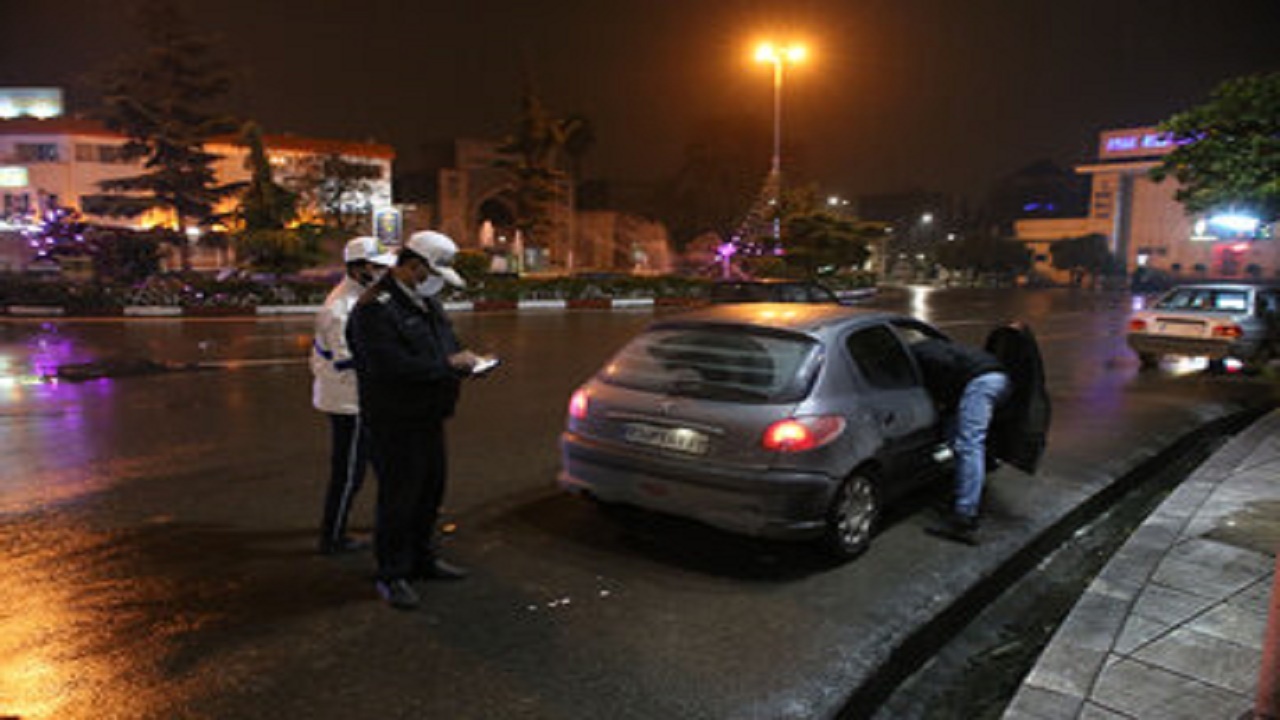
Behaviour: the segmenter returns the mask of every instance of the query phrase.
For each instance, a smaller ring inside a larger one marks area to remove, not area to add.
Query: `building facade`
[[[1244,211],[1211,216],[1190,216],[1176,199],[1177,183],[1170,178],[1159,184],[1148,175],[1175,146],[1169,137],[1152,127],[1103,131],[1100,138],[1097,162],[1076,167],[1076,171],[1091,177],[1091,193],[1088,217],[1019,220],[1014,227],[1017,238],[1029,244],[1036,259],[1035,270],[1044,276],[1062,280],[1062,273],[1051,266],[1051,246],[1054,241],[1097,233],[1105,237],[1111,251],[1130,274],[1140,268],[1167,274],[1176,281],[1217,280],[1272,280],[1280,278],[1280,245],[1274,228],[1259,222]]]
[[[0,232],[15,232],[31,226],[55,208],[73,208],[87,221],[102,225],[140,229],[175,224],[175,219],[163,211],[153,211],[134,218],[105,216],[94,200],[103,181],[136,176],[144,171],[141,160],[127,158],[122,151],[127,139],[95,121],[57,117],[44,119],[24,118],[0,119]],[[388,145],[282,135],[266,135],[263,140],[278,183],[287,185],[299,183],[324,158],[337,157],[348,163],[367,166],[370,179],[362,183],[360,193],[345,200],[356,213],[392,204],[391,181],[395,151]],[[210,139],[204,149],[220,157],[214,164],[215,183],[225,184],[248,181],[251,173],[246,164],[248,149],[231,136]],[[204,249],[193,258],[197,266],[227,266],[235,261],[226,250]],[[199,228],[182,228],[195,243],[203,230]],[[236,201],[229,199],[219,211],[229,211]],[[304,212],[318,212],[319,208],[303,208]],[[5,260],[11,270],[15,260]]]

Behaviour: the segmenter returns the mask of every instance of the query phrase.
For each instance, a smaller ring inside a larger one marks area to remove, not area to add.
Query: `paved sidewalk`
[[[1052,639],[1006,711],[1004,720],[1111,719],[1174,720],[1239,720],[1253,709],[1273,581],[1276,548],[1280,547],[1280,410],[1270,413],[1228,442],[1174,491],[1135,532],[1092,583]]]

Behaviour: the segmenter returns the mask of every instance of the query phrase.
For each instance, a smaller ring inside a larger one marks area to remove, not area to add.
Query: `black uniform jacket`
[[[988,447],[991,454],[1028,473],[1036,472],[1046,446],[1051,416],[1050,400],[1045,385],[1043,365],[1038,345],[1030,328],[1021,324],[1008,324],[993,330],[987,338],[985,349],[1000,361],[1011,378],[1012,393],[997,411],[990,429]]]
[[[356,370],[361,414],[372,425],[388,422],[439,421],[452,416],[458,398],[460,374],[448,364],[448,356],[460,351],[460,344],[439,302],[432,298],[424,299],[425,310],[417,304],[388,273],[363,294],[351,312],[346,331]]]
[[[1005,370],[997,358],[981,350],[945,340],[929,338],[912,345],[911,350],[922,371],[925,387],[943,414],[955,412],[965,388],[971,380],[984,374]]]

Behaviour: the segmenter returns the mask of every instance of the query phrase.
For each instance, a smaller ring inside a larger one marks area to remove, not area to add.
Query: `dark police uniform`
[[[449,365],[448,358],[462,349],[438,300],[410,295],[389,273],[362,295],[349,317],[347,335],[357,374],[361,417],[368,427],[378,481],[375,545],[380,580],[412,579],[423,575],[435,558],[435,528],[447,474],[444,422],[452,415],[459,395],[460,373]]]

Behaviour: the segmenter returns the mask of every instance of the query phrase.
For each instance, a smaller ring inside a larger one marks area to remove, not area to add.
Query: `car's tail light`
[[[589,399],[586,389],[579,389],[573,393],[570,399],[568,409],[569,415],[573,418],[579,420],[584,419],[588,413]]]
[[[808,451],[822,446],[834,440],[843,432],[846,423],[842,416],[808,416],[787,419],[775,422],[766,429],[762,438],[762,446],[767,450],[786,453],[794,453]]]
[[[1240,326],[1232,324],[1215,326],[1212,331],[1212,337],[1235,339],[1242,337],[1244,331]]]
[[[1130,320],[1128,326],[1129,332],[1146,332],[1146,322],[1141,319],[1135,318]]]

